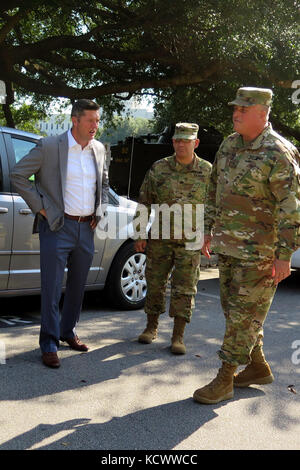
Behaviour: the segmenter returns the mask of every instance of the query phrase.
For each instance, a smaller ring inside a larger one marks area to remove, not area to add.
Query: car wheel
[[[109,300],[115,307],[128,310],[139,309],[144,306],[147,289],[145,276],[146,256],[144,253],[136,253],[133,241],[121,248],[113,262],[107,279],[106,288]]]

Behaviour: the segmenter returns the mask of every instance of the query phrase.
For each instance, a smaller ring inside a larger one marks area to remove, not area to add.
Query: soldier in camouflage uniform
[[[203,240],[197,240],[199,220],[196,213],[198,208],[203,206],[211,171],[211,164],[197,156],[193,150],[200,144],[197,137],[198,125],[189,123],[178,123],[175,128],[173,143],[175,153],[154,163],[146,175],[140,190],[138,207],[135,218],[136,222],[142,211],[146,207],[146,221],[142,224],[137,223],[136,229],[141,230],[141,225],[146,226],[152,209],[156,210],[155,217],[147,243],[145,230],[143,235],[139,232],[140,238],[136,243],[136,250],[140,252],[146,249],[147,259],[146,267],[147,293],[145,305],[145,312],[147,316],[147,327],[137,340],[142,343],[150,343],[157,337],[158,321],[160,315],[166,311],[165,300],[167,284],[171,271],[171,295],[169,313],[170,317],[174,317],[174,325],[171,350],[174,354],[184,354],[186,350],[183,340],[184,328],[191,320],[192,310],[200,272],[200,251]],[[191,234],[187,234],[184,225],[184,213],[187,209],[191,211]]]
[[[216,378],[206,386],[195,391],[194,399],[201,403],[215,403],[233,397],[233,386],[246,387],[251,384],[264,384],[273,382],[273,375],[269,365],[265,359],[262,347],[263,325],[279,282],[290,274],[290,257],[299,245],[300,206],[299,195],[300,172],[299,167],[299,153],[292,144],[273,131],[268,119],[272,96],[272,90],[246,87],[238,90],[236,99],[228,104],[234,106],[233,122],[236,132],[223,141],[214,161],[205,214],[205,238],[202,253],[209,257],[210,245],[219,255],[220,289],[221,301],[226,321],[225,335],[221,349],[218,353],[223,364]],[[249,364],[240,374],[234,374],[239,364]]]

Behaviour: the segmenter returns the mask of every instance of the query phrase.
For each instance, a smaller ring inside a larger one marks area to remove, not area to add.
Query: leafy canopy
[[[291,102],[292,83],[300,77],[300,51],[299,44],[300,0],[252,0],[248,2],[241,0],[117,0],[87,1],[2,0],[0,8],[0,79],[5,81],[8,91],[8,103],[13,102],[12,88],[19,94],[29,93],[41,99],[64,97],[72,101],[79,98],[98,99],[107,111],[120,110],[124,101],[132,96],[150,93],[158,97],[157,105],[158,113],[161,105],[173,105],[175,100],[190,98],[195,101],[200,116],[210,119],[219,115],[219,127],[224,113],[221,109],[238,87],[243,85],[271,87],[275,93],[273,114],[280,125],[284,125],[297,136],[297,121],[299,117],[299,107]],[[181,110],[189,109],[190,103],[181,102]]]

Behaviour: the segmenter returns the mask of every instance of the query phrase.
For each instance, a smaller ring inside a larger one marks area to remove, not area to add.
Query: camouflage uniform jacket
[[[205,233],[213,234],[212,249],[216,252],[243,259],[261,259],[265,257],[289,260],[293,251],[297,249],[299,245],[300,207],[300,187],[299,152],[291,143],[276,133],[270,123],[257,138],[249,143],[244,144],[242,137],[236,132],[223,141],[217,153],[213,166],[211,183],[208,190],[208,199],[206,203],[205,220]]]
[[[168,207],[175,205],[181,210],[182,217],[181,224],[183,219],[183,208],[185,204],[192,208],[193,214],[192,220],[194,225],[196,205],[204,205],[212,164],[200,158],[195,154],[192,162],[188,165],[184,165],[178,162],[174,155],[162,159],[155,162],[147,173],[145,177],[139,193],[138,205],[135,217],[139,214],[140,205],[148,208],[147,219],[148,221],[153,205],[165,205]],[[180,239],[174,235],[174,214],[170,210],[170,239]],[[162,221],[160,216],[159,225],[159,230],[160,236],[155,238],[166,238],[161,236]],[[186,239],[182,230],[179,230],[182,235],[181,241]],[[140,238],[147,238],[146,234],[141,232]],[[152,227],[152,238],[154,238]],[[140,229],[138,224],[136,228]],[[192,229],[196,229],[195,225]]]

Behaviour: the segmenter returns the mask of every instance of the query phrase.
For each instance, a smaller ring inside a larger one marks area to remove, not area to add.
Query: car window
[[[108,195],[109,204],[114,205],[112,206],[117,206],[119,205],[118,196],[110,187],[110,191]]]
[[[30,150],[34,147],[35,147],[36,143],[34,142],[29,141],[20,139],[18,138],[14,138],[12,135],[12,142],[15,154],[16,163],[27,154],[28,154]]]
[[[14,150],[16,163],[20,160],[26,155],[27,155],[32,148],[35,147],[36,143],[31,141],[24,140],[11,136],[12,143]],[[34,175],[32,175],[29,179],[34,182]]]

